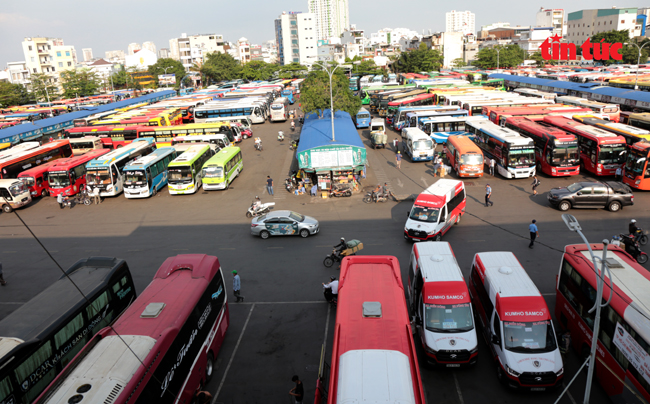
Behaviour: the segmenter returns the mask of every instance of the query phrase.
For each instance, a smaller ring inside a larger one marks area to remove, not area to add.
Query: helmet
[[[336,277],[335,276],[331,276],[330,279],[332,281],[336,280]]]
[[[345,241],[344,237],[341,237],[341,241]]]
[[[254,197],[257,199],[259,199],[259,196]]]
[[[636,223],[636,221],[637,220],[633,219],[632,218],[631,223]]]

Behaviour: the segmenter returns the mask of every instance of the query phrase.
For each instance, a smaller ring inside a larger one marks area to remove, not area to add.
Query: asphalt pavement
[[[414,196],[435,182],[432,163],[413,163],[404,158],[400,170],[396,169],[393,148],[375,150],[368,147],[369,170],[362,187],[372,187],[385,182],[401,200],[364,205],[361,192],[347,198],[327,199],[289,194],[282,186],[295,162],[288,135],[284,142],[277,141],[278,129],[290,134],[289,123],[269,123],[254,126],[254,135],[263,138],[263,152],[256,152],[250,139],[242,141],[244,170],[227,191],[203,191],[187,196],[170,195],[165,188],[153,198],[129,201],[121,195],[87,207],[82,205],[61,211],[53,198],[40,199],[15,214],[0,213],[0,257],[8,285],[0,288],[0,319],[17,308],[61,276],[57,264],[66,269],[80,258],[91,256],[114,256],[127,260],[139,294],[166,258],[177,254],[202,253],[218,256],[229,287],[232,283],[232,270],[239,271],[245,303],[229,303],[231,324],[217,362],[216,374],[207,387],[218,403],[289,403],[292,375],[298,374],[305,385],[305,402],[312,402],[322,346],[326,345],[328,363],[336,311],[324,302],[321,284],[339,271],[325,268],[321,262],[341,237],[363,241],[363,255],[394,255],[400,260],[404,280],[412,244],[403,239],[403,226]],[[467,214],[442,239],[451,243],[462,270],[467,277],[475,253],[486,251],[513,251],[554,311],[555,284],[564,245],[582,242],[578,235],[569,231],[561,219],[561,212],[548,206],[545,193],[552,187],[564,186],[591,176],[560,178],[540,177],[539,196],[532,196],[531,179],[510,180],[490,176],[466,180]],[[527,402],[531,404],[554,402],[560,391],[529,395],[506,389],[497,382],[495,364],[481,338],[478,365],[468,369],[432,369],[420,363],[427,401],[455,404]],[[290,209],[319,219],[321,226],[320,234],[305,239],[293,237],[262,239],[250,236],[250,221],[244,214],[256,194],[265,202],[276,202],[275,209]],[[636,218],[642,228],[650,228],[650,194],[635,192],[635,205],[613,213],[601,209],[570,211],[577,217],[590,241],[597,242],[627,230],[629,219]],[[580,374],[561,403],[582,402],[586,374]],[[528,248],[528,224],[536,218],[540,234],[534,250]],[[568,383],[579,367],[577,353],[570,353],[564,376]],[[596,382],[590,402],[597,404],[609,401]],[[494,207],[485,207],[483,203],[486,183],[492,186]],[[274,180],[274,197],[266,194],[266,175]],[[366,146],[370,145],[366,131],[358,131]],[[389,132],[390,143],[396,134]]]

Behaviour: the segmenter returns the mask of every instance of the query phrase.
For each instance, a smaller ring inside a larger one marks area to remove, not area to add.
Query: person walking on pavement
[[[62,193],[59,193],[56,200],[60,207],[60,209],[64,209],[63,201],[63,197]]]
[[[297,384],[296,385],[295,387],[290,390],[289,394],[293,396],[296,404],[302,403],[304,395],[304,388],[303,383],[298,379],[300,378],[296,375],[292,376],[292,381]]]
[[[396,165],[398,169],[401,169],[401,161],[402,157],[400,151],[397,151],[396,156]]]
[[[532,222],[529,226],[530,238],[531,242],[530,240],[529,248],[532,249],[534,245],[535,239],[540,236],[539,235],[538,229],[536,224],[536,220],[532,220]]]
[[[616,170],[615,173],[615,179],[618,181],[620,181],[622,177],[622,167],[619,166]]]
[[[267,192],[272,196],[274,195],[273,188],[273,181],[270,176],[267,176]]]
[[[494,176],[494,168],[495,170],[496,161],[492,158],[490,161],[490,175],[493,176]]]
[[[0,261],[0,284],[1,286],[5,286],[7,283],[4,279],[3,277],[2,264]]]
[[[396,137],[393,141],[393,144],[395,151],[398,151],[398,140]]]
[[[241,281],[237,271],[233,270],[232,272],[234,276],[233,281],[233,293],[236,299],[236,302],[243,301],[244,301],[244,297],[240,295],[241,285]]]
[[[533,196],[535,196],[537,195],[537,191],[536,190],[540,183],[541,183],[537,177],[536,174],[533,178],[532,186]]]
[[[487,184],[485,190],[486,190],[485,201],[485,206],[488,207],[493,205],[493,203],[494,202],[490,201],[492,190],[489,184]]]

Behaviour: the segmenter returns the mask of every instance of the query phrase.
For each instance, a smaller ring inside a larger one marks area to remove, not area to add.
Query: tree
[[[0,107],[6,107],[16,105],[21,105],[35,102],[34,101],[33,97],[22,84],[14,84],[7,82],[0,82]]]
[[[292,62],[292,63],[279,67],[278,74],[278,78],[285,79],[303,78],[308,71],[307,67],[297,62]]]
[[[547,60],[543,59],[541,52],[539,50],[534,53],[528,56],[528,60],[533,60],[536,62],[536,66],[539,67],[543,67],[546,65],[556,65],[558,62],[555,60]]]
[[[180,85],[180,81],[185,75],[185,68],[181,62],[170,58],[161,58],[154,64],[148,67],[148,71],[158,82],[158,76],[165,74],[175,74],[176,87]],[[159,82],[157,86],[160,86]]]
[[[95,72],[89,69],[81,69],[79,70],[68,70],[60,73],[61,84],[63,89],[63,97],[71,99],[71,98],[82,97],[97,94],[99,89],[101,86],[101,81]]]
[[[466,64],[463,58],[456,58],[451,62],[453,67],[456,68],[462,68],[462,67],[466,66]]]
[[[263,61],[252,61],[242,66],[241,73],[241,78],[247,80],[269,80],[273,78],[278,70],[279,66],[275,64],[267,63]]]
[[[45,74],[41,73],[31,73],[31,86],[34,97],[37,102],[47,102],[49,96],[50,101],[56,100],[58,97],[58,88],[54,85],[51,77]]]
[[[521,64],[524,59],[524,51],[517,45],[498,46],[499,51],[498,54],[495,48],[484,48],[479,51],[477,55],[477,59],[473,64],[481,68],[496,68],[497,66],[501,68],[506,67],[515,67]]]
[[[373,59],[369,59],[360,61],[358,65],[354,65],[352,72],[361,76],[368,75],[378,75],[383,74],[383,70],[376,65]]]
[[[111,82],[114,89],[125,89],[129,86],[127,86],[128,76],[124,68],[121,68],[120,70],[112,74],[109,79],[109,82]]]
[[[306,78],[301,91],[301,95],[300,99],[301,107],[305,114],[314,112],[318,113],[319,117],[323,118],[323,111],[330,108],[330,98],[329,77],[327,73],[323,71],[312,71]],[[361,107],[361,99],[353,95],[349,88],[349,84],[347,76],[338,68],[334,73],[332,79],[332,97],[334,110],[341,110],[347,112],[354,117]]]
[[[419,49],[402,52],[398,60],[393,65],[396,71],[406,73],[415,73],[425,71],[427,72],[435,70],[439,70],[442,66],[443,60],[443,56],[440,51],[427,48],[426,44],[421,43]]]
[[[203,76],[206,77],[207,81],[215,82],[228,81],[239,78],[241,74],[241,66],[239,62],[227,53],[212,52],[206,55],[206,59],[200,71]]]

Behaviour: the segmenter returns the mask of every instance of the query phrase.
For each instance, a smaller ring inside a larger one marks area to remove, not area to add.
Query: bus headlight
[[[556,374],[557,377],[561,376],[562,374],[563,376],[564,370],[563,366]]]
[[[519,377],[520,375],[520,373],[515,371],[512,369],[506,364],[505,366],[507,373],[514,377]]]

